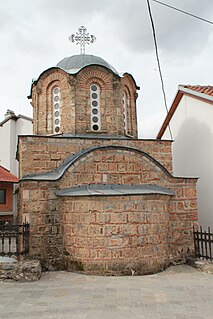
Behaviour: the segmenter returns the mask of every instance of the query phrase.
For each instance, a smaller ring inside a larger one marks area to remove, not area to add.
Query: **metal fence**
[[[0,256],[9,256],[7,257],[16,256],[27,255],[29,252],[29,242],[30,224],[26,223],[21,225],[15,224],[10,224],[0,225]]]
[[[197,230],[193,229],[194,240],[195,250],[195,257],[201,258],[200,257],[210,260],[213,260],[213,234],[210,229],[210,227],[208,227],[208,231],[202,229],[202,226],[199,226],[201,227]]]

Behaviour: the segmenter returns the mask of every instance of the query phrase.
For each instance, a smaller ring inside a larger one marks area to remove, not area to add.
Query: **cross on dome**
[[[81,26],[76,33],[77,34],[72,34],[69,36],[69,40],[74,43],[75,42],[77,43],[75,44],[80,44],[80,50],[81,54],[85,54],[85,45],[87,44],[94,43],[96,41],[96,37],[93,35],[89,35],[89,33],[87,33],[87,29],[83,26]]]

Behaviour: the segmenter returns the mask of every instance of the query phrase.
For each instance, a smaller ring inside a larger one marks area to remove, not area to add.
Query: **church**
[[[171,141],[138,139],[136,105],[139,88],[132,75],[126,72],[121,74],[101,57],[86,54],[82,54],[66,57],[55,66],[43,71],[37,79],[32,82],[30,98],[33,109],[33,135],[20,136],[17,155],[19,162],[20,177],[19,198],[19,221],[29,220],[31,229],[30,246],[30,257],[40,259],[43,269],[81,271],[86,273],[115,275],[148,274],[163,270],[171,264],[184,262],[188,255],[193,254],[194,248],[192,229],[197,223],[196,178],[174,177],[172,171]]]

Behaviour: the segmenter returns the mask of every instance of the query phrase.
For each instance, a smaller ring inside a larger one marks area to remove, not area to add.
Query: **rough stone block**
[[[25,282],[26,281],[36,281],[40,279],[41,277],[41,265],[39,261],[35,260],[31,260],[27,261],[17,262],[10,263],[12,262],[6,262],[0,263],[0,280],[9,280]]]

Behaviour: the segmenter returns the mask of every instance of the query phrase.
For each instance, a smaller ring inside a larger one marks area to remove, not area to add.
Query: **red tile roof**
[[[0,166],[0,182],[7,182],[18,183],[19,179],[14,175],[9,172],[10,171],[4,168],[5,167]]]
[[[212,96],[213,96],[213,86],[208,86],[192,85],[180,85],[180,87],[181,87],[193,90],[194,91],[205,94]]]

